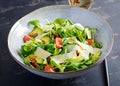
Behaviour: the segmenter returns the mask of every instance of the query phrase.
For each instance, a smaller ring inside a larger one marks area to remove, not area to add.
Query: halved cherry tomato
[[[24,42],[26,42],[30,40],[31,40],[32,37],[28,35],[25,35],[23,39]]]
[[[56,47],[60,49],[62,46],[62,39],[60,37],[56,37],[55,40]]]
[[[92,46],[94,43],[95,42],[91,39],[89,39],[87,40],[88,44]]]
[[[55,71],[52,66],[51,66],[47,64],[44,69],[45,72],[55,72]]]

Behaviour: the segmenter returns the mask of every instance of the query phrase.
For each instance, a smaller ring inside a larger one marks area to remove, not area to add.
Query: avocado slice
[[[94,54],[92,59],[94,60],[92,61],[96,61],[100,58],[99,57],[102,53],[103,52],[99,50],[96,54]]]
[[[42,64],[44,60],[43,58],[37,57],[36,56],[36,61],[37,63]]]
[[[42,34],[43,32],[43,30],[42,29],[38,27],[34,27],[34,30],[33,28],[32,32],[29,33],[30,36],[35,37]]]
[[[34,55],[30,55],[24,59],[24,62],[29,65],[30,65],[31,62],[34,63],[42,64],[44,60],[44,59],[38,56],[33,54]]]
[[[39,39],[45,44],[49,44],[50,42],[50,38],[47,36],[43,36],[43,37]]]

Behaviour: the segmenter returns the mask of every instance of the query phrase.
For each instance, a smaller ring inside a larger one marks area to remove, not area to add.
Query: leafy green
[[[61,65],[63,64],[59,65],[57,64],[52,60],[50,60],[50,65],[55,68],[56,71],[57,69],[57,72],[64,72],[65,66],[66,65]]]
[[[31,54],[33,54],[37,47],[41,45],[42,44],[34,39],[32,39],[32,40],[28,42],[28,43],[21,46],[21,51],[19,52],[21,55],[21,56],[25,57]]]
[[[56,33],[56,35],[58,35],[62,38],[63,38],[65,33],[62,27],[61,28],[57,28]]]
[[[65,26],[66,25],[66,21],[61,18],[56,18],[58,19],[54,19],[56,20],[52,23],[60,25],[61,26]]]
[[[28,57],[24,57],[26,58],[23,58],[24,63],[28,65],[29,66],[31,66],[31,63],[29,62],[31,62]]]
[[[68,41],[69,40],[65,39],[63,41],[63,46],[67,46],[68,45]]]
[[[76,37],[79,41],[84,42],[87,38],[86,39],[87,35],[85,31],[86,30],[83,30],[75,29],[74,32],[76,33]]]
[[[24,57],[25,57],[33,53],[34,53],[35,49],[36,51],[36,46],[33,45],[33,44],[29,44],[27,45],[23,45],[21,48],[21,53],[23,56]]]
[[[46,45],[46,50],[51,53],[54,53],[55,47],[55,45],[53,44],[50,44]]]
[[[98,48],[102,48],[103,47],[103,43],[101,42],[95,42],[95,46]]]
[[[72,21],[68,19],[67,22],[66,20],[67,25],[73,25],[73,22]]]
[[[41,64],[36,68],[39,70],[44,70],[44,67],[47,65],[43,64]]]
[[[62,52],[61,50],[60,54],[64,54],[67,53],[67,48],[62,48]]]
[[[35,27],[41,27],[39,21],[40,20],[33,20],[29,21],[29,24],[31,24]]]
[[[55,47],[54,54],[52,55],[58,55],[60,52],[62,50]]]

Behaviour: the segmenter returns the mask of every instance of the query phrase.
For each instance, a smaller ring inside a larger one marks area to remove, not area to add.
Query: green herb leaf
[[[28,23],[31,24],[35,27],[40,27],[39,20],[32,20]]]

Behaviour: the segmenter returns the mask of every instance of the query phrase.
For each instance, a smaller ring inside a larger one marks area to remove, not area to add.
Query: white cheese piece
[[[78,57],[77,56],[75,49],[74,51],[72,51],[69,53],[67,53],[67,58],[69,59]]]
[[[81,56],[87,60],[88,58],[89,60],[89,52],[88,51],[81,48],[81,47],[77,45],[74,47],[74,51],[77,51]]]
[[[72,44],[75,43],[76,39],[77,41],[76,37],[69,37],[68,39],[68,43]]]
[[[49,33],[45,33],[40,35],[38,35],[35,39],[41,40],[39,39],[47,35]]]
[[[41,58],[45,59],[52,54],[50,53],[39,47],[38,47],[34,53],[36,56]]]
[[[66,47],[71,50],[68,51],[70,52],[62,55],[60,55],[49,57],[58,64],[63,63],[67,60],[65,59],[77,58],[76,50],[83,58],[85,58],[87,61],[89,58],[89,53],[95,54],[101,49],[95,48],[93,48],[93,47],[86,44],[82,43],[78,41],[76,41],[78,45],[73,45]]]
[[[87,28],[85,28],[85,31],[89,40],[90,39],[92,38],[91,35],[91,31]]]
[[[81,56],[87,60],[89,59],[89,52],[86,50],[84,50],[80,49],[79,51]]]
[[[54,25],[42,25],[42,28],[47,31],[52,29]]]
[[[84,30],[84,28],[80,23],[76,23],[76,24],[73,25],[81,30]]]
[[[79,46],[84,49],[93,54],[95,54],[99,51],[101,50],[98,48],[93,48],[92,46],[82,43],[78,41],[76,41]]]
[[[56,55],[56,56],[52,56],[52,57],[50,57],[52,60],[55,61],[57,64],[64,63],[66,61],[66,59],[75,58],[78,56],[76,55],[76,50],[74,48],[72,48],[71,52],[65,54],[62,54],[62,55]],[[73,46],[72,46],[73,47]]]
[[[67,55],[65,54],[61,55],[58,55],[50,57],[51,59],[52,60],[58,64],[63,63],[64,63],[67,58]]]
[[[74,25],[67,25],[63,28],[68,29],[70,29],[74,28]]]
[[[70,53],[75,46],[76,45],[68,45],[67,47],[66,45],[67,52]]]

